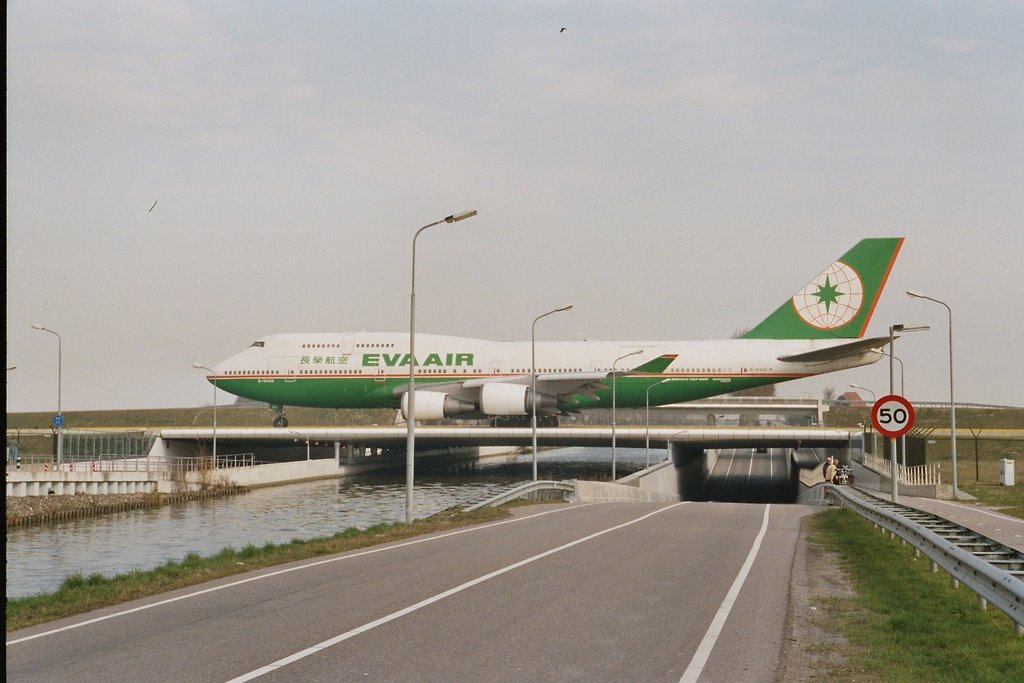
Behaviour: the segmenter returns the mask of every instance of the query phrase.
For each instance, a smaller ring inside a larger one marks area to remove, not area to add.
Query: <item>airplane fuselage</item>
[[[609,375],[591,390],[559,394],[557,408],[561,411],[610,406],[614,384],[616,405],[622,407],[677,403],[871,363],[882,357],[875,350],[826,362],[809,363],[783,362],[778,357],[836,345],[843,340],[778,340],[734,339],[715,341],[618,341],[536,342],[536,371],[542,383],[591,374]],[[360,408],[401,406],[401,398],[409,382],[408,334],[395,333],[330,334],[330,333],[268,335],[216,367],[214,378],[219,388],[240,396],[277,405]],[[415,375],[417,395],[450,384],[450,394],[461,397],[464,385],[503,384],[530,386],[533,350],[530,342],[507,341],[501,342],[461,337],[417,334]],[[622,373],[666,354],[676,356],[661,372]],[[624,359],[620,358],[640,349],[641,353]]]

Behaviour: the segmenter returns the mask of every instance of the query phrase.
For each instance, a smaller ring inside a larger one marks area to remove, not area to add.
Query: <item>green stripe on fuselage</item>
[[[275,405],[321,408],[399,408],[401,397],[394,392],[408,384],[408,376],[392,376],[380,379],[362,376],[350,377],[298,377],[288,380],[277,376],[273,378],[217,378],[218,388],[249,399]],[[615,398],[617,407],[644,407],[647,403],[649,386],[650,405],[659,405],[689,401],[794,379],[793,375],[646,375],[640,376],[621,376],[616,379]],[[590,394],[577,394],[559,406],[563,411],[612,406],[611,379],[605,381],[605,387]],[[432,383],[452,383],[453,377],[416,377],[417,389],[428,390]]]

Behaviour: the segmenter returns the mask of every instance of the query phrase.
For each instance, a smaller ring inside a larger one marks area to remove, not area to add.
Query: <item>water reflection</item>
[[[234,497],[202,500],[150,509],[129,510],[96,517],[80,518],[47,525],[15,528],[7,531],[6,597],[20,597],[55,590],[66,576],[77,573],[111,575],[136,569],[148,569],[194,552],[207,557],[226,547],[236,548],[328,536],[350,527],[365,528],[382,522],[398,522],[405,519],[405,474],[349,480],[325,480],[259,489]],[[522,455],[481,464],[475,471],[454,476],[417,477],[415,488],[415,517],[425,517],[453,506],[473,504],[532,478],[532,457]],[[543,452],[538,457],[538,476],[543,479],[609,479],[609,451],[605,449],[570,448]],[[617,468],[620,476],[642,468],[646,456],[643,449],[617,449]],[[665,451],[658,451],[658,461]]]

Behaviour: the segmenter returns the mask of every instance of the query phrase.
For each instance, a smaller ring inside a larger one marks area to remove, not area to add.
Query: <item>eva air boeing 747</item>
[[[559,415],[611,405],[614,381],[616,407],[672,404],[875,363],[890,337],[863,337],[904,238],[865,238],[810,281],[769,316],[740,338],[718,341],[536,342],[536,398],[533,394],[531,342],[492,341],[462,337],[416,334],[414,419],[428,421],[455,417],[524,419],[534,411],[549,425]],[[270,404],[278,413],[273,425],[285,428],[284,406],[335,408],[395,408],[408,420],[409,333],[362,333],[275,334],[260,338],[243,351],[218,364],[208,378],[215,386],[238,396]]]

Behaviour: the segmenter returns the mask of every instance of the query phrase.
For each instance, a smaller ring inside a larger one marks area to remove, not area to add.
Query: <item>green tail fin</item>
[[[863,336],[899,251],[905,238],[868,238],[861,241],[815,278],[769,316],[746,334],[742,338],[781,339],[856,338]]]

